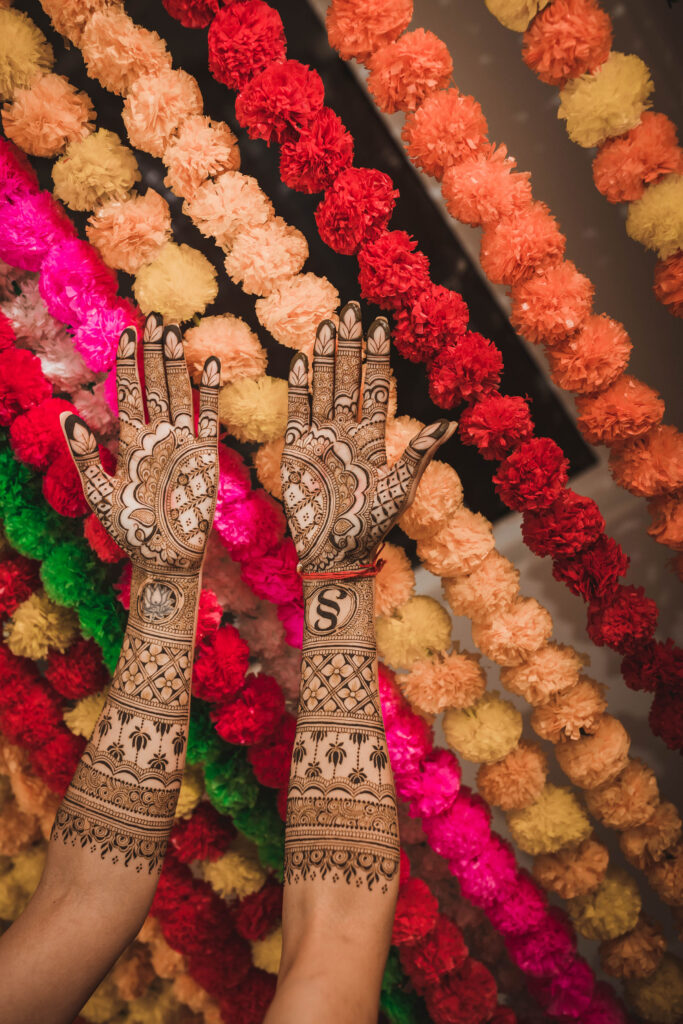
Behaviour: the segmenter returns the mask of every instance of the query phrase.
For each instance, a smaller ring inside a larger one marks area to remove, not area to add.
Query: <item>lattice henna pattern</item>
[[[138,872],[146,864],[150,872],[160,869],[177,802],[185,760],[194,638],[202,561],[215,507],[218,475],[217,417],[220,365],[213,357],[206,361],[200,387],[198,430],[194,434],[192,393],[179,330],[174,324],[164,328],[160,315],[151,313],[146,322],[143,341],[147,422],[138,374],[135,330],[128,329],[121,334],[117,354],[117,385],[121,426],[116,474],[110,476],[101,467],[96,441],[86,424],[73,414],[63,416],[63,428],[90,505],[114,540],[130,555],[133,566],[129,623],[108,697],[56,819],[52,839],[86,847],[114,863],[134,864]]]

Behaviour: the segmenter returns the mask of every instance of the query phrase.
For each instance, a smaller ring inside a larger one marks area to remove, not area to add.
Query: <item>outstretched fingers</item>
[[[334,391],[335,369],[336,329],[332,321],[323,320],[318,327],[314,347],[312,387],[312,417],[315,424],[320,425],[329,419],[332,413]]]
[[[221,366],[219,359],[211,355],[206,361],[204,365],[199,388],[199,410],[197,436],[201,438],[218,438],[218,413]]]
[[[288,379],[288,420],[285,438],[285,444],[294,444],[310,427],[311,414],[308,381],[308,359],[304,353],[296,353],[290,364]]]
[[[181,331],[177,324],[170,324],[163,329],[162,343],[169,402],[169,414],[174,426],[192,431],[193,421],[193,407],[191,386],[185,358]]]
[[[348,302],[340,312],[336,357],[334,373],[334,417],[342,419],[356,419],[358,411],[362,363],[362,326],[360,305],[356,302]]]
[[[385,443],[385,432],[390,391],[390,335],[388,321],[383,317],[378,317],[370,326],[367,337],[366,350],[365,375],[362,406],[362,419],[373,426],[373,445],[367,456],[375,465],[382,465],[386,462]]]
[[[85,422],[74,413],[65,412],[60,415],[61,426],[72,457],[80,477],[86,499],[89,505],[106,527],[109,525],[112,504],[113,480],[103,469],[100,460],[96,438]]]
[[[116,377],[118,412],[120,424],[120,455],[123,454],[145,422],[142,394],[137,365],[137,333],[134,327],[128,327],[121,333],[117,349],[116,362]]]
[[[143,336],[143,354],[145,381],[145,392],[149,424],[152,426],[169,418],[169,397],[163,353],[163,340],[164,332],[162,316],[158,313],[152,312],[146,318]]]

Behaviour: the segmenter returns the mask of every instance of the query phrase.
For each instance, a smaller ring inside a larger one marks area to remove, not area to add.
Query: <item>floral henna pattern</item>
[[[302,567],[309,571],[327,571],[344,564],[359,563],[371,555],[412,499],[419,479],[433,453],[456,427],[443,420],[424,428],[408,445],[401,459],[391,468],[387,466],[385,447],[386,412],[389,395],[389,329],[385,318],[376,319],[368,332],[364,390],[361,411],[358,415],[363,357],[363,336],[358,303],[348,303],[340,314],[339,338],[335,350],[335,328],[331,321],[323,321],[318,328],[314,350],[312,388],[312,406],[309,399],[307,359],[301,353],[293,358],[289,378],[289,418],[281,467],[284,506]]]
[[[215,508],[218,473],[218,391],[221,367],[215,357],[207,360],[201,382],[197,433],[193,427],[192,391],[184,359],[181,333],[175,325],[164,326],[157,313],[148,316],[143,338],[146,414],[137,367],[137,340],[132,328],[123,332],[117,350],[117,379],[121,426],[117,470],[112,477],[101,467],[96,440],[86,424],[73,414],[63,415],[63,428],[90,506],[116,542],[129,553],[133,565],[129,622],[117,667],[103,710],[55,820],[53,840],[87,847],[111,862],[159,871],[173,819],[185,763],[193,651],[202,562]]]
[[[399,871],[399,844],[396,803],[377,686],[374,629],[374,581],[369,578],[315,581],[304,578],[305,609],[301,688],[290,779],[285,852],[285,878],[288,884],[325,880],[388,892]],[[385,431],[390,382],[390,345],[387,321],[381,318],[372,323],[367,336],[362,394],[363,334],[358,303],[348,303],[341,312],[338,335],[331,320],[321,322],[315,339],[311,396],[305,355],[294,356],[289,375],[289,419],[281,467],[285,509],[303,573],[342,571],[367,562],[410,501],[428,461],[456,427],[443,420],[424,429],[408,445],[402,457],[391,470],[386,464]]]

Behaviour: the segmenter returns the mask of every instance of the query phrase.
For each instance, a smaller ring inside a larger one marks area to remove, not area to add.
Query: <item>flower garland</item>
[[[405,151],[415,166],[441,181],[447,208],[457,220],[483,228],[480,265],[493,283],[516,287],[542,276],[563,257],[566,240],[546,206],[533,200],[529,173],[512,173],[515,163],[503,146],[489,143],[486,119],[477,101],[454,88],[429,89],[416,107],[411,90],[419,83],[420,57],[427,59],[426,36],[436,45],[436,37],[419,30],[405,34],[398,40],[374,39],[372,28],[377,13],[359,0],[333,0],[327,14],[328,40],[343,57],[354,56],[371,69],[368,85],[378,107],[386,113],[397,105],[410,109],[402,134]],[[623,443],[645,434],[661,422],[664,406],[656,391],[626,373],[631,344],[623,326],[605,315],[591,314],[588,306],[569,337],[559,339],[536,331],[529,340],[545,342],[553,380],[560,387],[577,394],[578,426],[589,442],[619,449],[623,468],[631,463],[631,454]],[[658,542],[683,551],[683,508],[679,495],[665,493],[648,501],[657,521],[649,530]],[[659,177],[683,162],[683,155],[670,122],[661,115],[644,114],[642,128],[666,134],[666,150],[649,137],[643,157],[658,160]],[[548,7],[536,20],[567,16],[573,32],[585,24],[573,8],[595,8],[595,0],[563,0]],[[540,324],[558,298],[555,291],[536,291],[534,316]],[[472,442],[485,425],[477,415],[465,428]],[[506,409],[499,401],[489,414],[505,415]],[[617,164],[622,171],[631,167],[622,153]],[[622,474],[619,483],[631,489],[630,480]],[[580,40],[572,39],[573,45],[583,45],[583,27]],[[521,312],[516,302],[513,317]],[[439,51],[445,63],[447,54]]]
[[[596,0],[556,0],[547,6],[534,0],[486,0],[487,9],[506,27],[523,34],[522,59],[542,82],[560,88],[558,113],[572,141],[585,148],[598,147],[593,163],[594,186],[612,203],[628,202],[626,229],[630,237],[658,254],[654,288],[655,296],[675,315],[683,317],[683,153],[677,142],[676,127],[666,115],[648,111],[654,86],[647,66],[639,57],[612,50],[613,26],[609,15]]]
[[[563,453],[551,439],[532,437],[533,425],[525,400],[497,395],[503,359],[490,341],[473,332],[465,332],[467,309],[458,294],[430,283],[427,259],[406,232],[391,232],[386,228],[395,200],[390,178],[371,170],[346,167],[330,184],[330,168],[337,170],[342,126],[335,132],[321,129],[329,121],[319,75],[295,61],[272,61],[262,70],[261,30],[269,40],[274,34],[275,14],[265,19],[263,0],[248,0],[221,10],[212,23],[222,26],[221,41],[254,75],[239,91],[235,114],[253,138],[282,142],[282,155],[302,169],[300,175],[285,173],[287,183],[303,191],[327,190],[316,216],[322,239],[337,251],[358,252],[362,296],[396,313],[395,340],[400,351],[417,361],[430,360],[431,397],[445,407],[472,402],[462,419],[478,427],[470,432],[461,426],[461,437],[476,444],[488,458],[504,459],[494,480],[501,498],[510,508],[537,514],[540,523],[554,524],[557,501],[566,495],[567,463]],[[589,632],[594,642],[624,651],[633,632],[642,637],[650,659],[658,655],[659,647],[653,643],[657,606],[639,589],[617,583],[625,570],[613,556],[607,567],[600,553],[613,543],[601,529],[558,559],[557,576],[589,602]],[[656,427],[641,439],[626,443],[642,446],[641,461],[646,463],[655,448],[680,445],[683,440],[672,427]],[[232,20],[248,10],[258,13],[257,26],[240,33],[233,32]],[[679,464],[668,464],[683,484],[683,451]],[[559,264],[563,273],[573,265]],[[568,284],[561,294],[571,296]]]
[[[170,69],[171,57],[159,35],[137,26],[119,7],[106,7],[83,13],[45,4],[48,13],[59,22],[60,31],[81,47],[88,74],[107,89],[124,97],[123,117],[131,144],[161,158],[169,171],[164,183],[181,199],[194,224],[228,253],[224,262],[229,276],[247,292],[271,300],[257,314],[275,339],[286,345],[309,343],[319,319],[333,314],[339,298],[329,280],[301,271],[309,252],[303,235],[274,214],[273,207],[254,179],[239,172],[240,153],[228,125],[202,115],[198,83],[183,71]],[[171,227],[168,203],[150,188],[144,196],[125,195],[111,178],[111,161],[96,160],[100,150],[110,147],[130,160],[132,153],[110,132],[93,132],[88,120],[70,135],[74,102],[92,119],[91,102],[62,76],[48,75],[20,91],[3,115],[6,133],[27,153],[52,156],[67,148],[54,167],[56,194],[76,210],[97,198],[97,208],[89,220],[88,237],[109,267],[137,275],[133,293],[144,312],[154,308],[174,319],[185,320],[202,311],[215,296],[215,271],[199,251],[169,242]],[[261,418],[255,440],[264,441],[280,432],[284,394],[277,381],[265,375],[266,355],[258,340],[243,321],[233,316],[210,316],[187,332],[186,347],[193,373],[201,372],[197,353],[208,346],[222,358],[222,378],[229,382],[221,396],[221,419],[239,439],[260,410]],[[110,368],[118,332],[114,330],[103,345],[101,335],[75,336],[88,364],[97,370]],[[262,400],[264,388],[278,395],[274,413]],[[12,262],[12,241],[20,228],[11,217],[12,236],[3,255]],[[107,393],[114,404],[113,376]]]

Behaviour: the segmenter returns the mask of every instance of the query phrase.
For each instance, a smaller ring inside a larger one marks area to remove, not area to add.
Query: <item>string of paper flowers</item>
[[[511,287],[513,324],[522,330],[529,325],[528,292],[532,292],[538,329],[531,332],[528,340],[545,343],[552,377],[557,385],[577,395],[578,425],[588,441],[614,449],[626,469],[635,453],[623,444],[660,425],[665,407],[657,392],[626,372],[632,344],[623,326],[608,316],[592,314],[588,303],[570,333],[559,338],[544,332],[543,303],[550,307],[559,300],[555,290],[537,287],[540,280],[563,259],[566,239],[546,205],[533,200],[529,172],[513,172],[516,164],[503,145],[489,143],[487,122],[478,101],[449,85],[453,63],[446,47],[433,33],[419,29],[399,35],[412,17],[412,3],[368,5],[359,0],[333,0],[326,15],[329,42],[345,60],[354,57],[369,68],[368,89],[383,113],[407,112],[402,134],[405,150],[415,166],[440,181],[447,207],[456,220],[482,228],[480,266],[492,282]],[[647,499],[654,520],[649,532],[658,542],[683,551],[683,504],[679,494],[665,490]],[[674,128],[663,115],[644,114],[644,128],[660,116],[669,126],[668,148],[658,156],[669,169],[683,163],[683,152],[677,143]],[[622,473],[617,482],[637,494],[642,494],[642,483],[637,474]],[[391,10],[396,18],[390,34],[381,18]],[[547,7],[547,15],[568,7],[568,0]],[[594,0],[570,0],[569,6],[594,6]],[[584,22],[574,14],[571,25],[576,30]],[[585,276],[582,283],[592,297],[592,286]],[[621,155],[619,164],[623,174],[629,165]]]
[[[446,636],[446,642],[447,640],[447,634]],[[449,631],[450,633],[450,630]]]
[[[659,255],[654,277],[654,294],[674,315],[683,317],[683,163],[676,136],[676,127],[666,115],[649,112],[654,85],[647,65],[637,56],[612,50],[613,25],[609,14],[594,0],[486,0],[487,9],[507,28],[523,34],[522,59],[542,82],[560,88],[558,117],[564,120],[569,139],[585,148],[599,147],[592,164],[595,187],[612,203],[627,202],[626,230],[630,237]]]
[[[396,195],[389,177],[373,170],[349,167],[353,155],[346,143],[348,132],[324,102],[324,89],[319,74],[296,61],[285,59],[284,31],[278,14],[261,0],[247,0],[219,10],[209,29],[210,69],[215,77],[240,91],[236,101],[236,116],[252,137],[281,143],[281,174],[286,184],[304,192],[327,191],[315,215],[322,239],[337,252],[358,253],[361,294],[396,315],[394,338],[399,351],[416,361],[429,361],[431,396],[444,407],[471,402],[461,419],[461,439],[476,445],[484,456],[502,462],[494,481],[501,499],[511,508],[528,513],[535,531],[561,535],[567,507],[583,500],[567,489],[567,463],[560,448],[550,439],[533,437],[533,423],[525,400],[497,393],[503,359],[492,343],[478,334],[466,331],[467,309],[460,295],[430,282],[427,260],[407,233],[386,229]],[[557,576],[590,602],[588,624],[593,641],[620,649],[627,620],[640,632],[650,659],[660,649],[651,643],[655,626],[655,606],[640,589],[617,583],[626,566],[618,567],[614,545],[601,528],[562,554]],[[661,439],[682,449],[678,460],[668,461],[666,477],[672,467],[683,483],[683,437],[672,428],[656,427],[647,436],[624,445],[643,444],[646,462]],[[599,595],[581,585],[594,573],[601,586]],[[558,323],[566,325],[565,308]],[[604,566],[606,548],[611,569]],[[572,293],[567,286],[562,300]]]
[[[193,685],[195,695],[203,699],[224,701],[212,716],[219,734],[232,742],[251,744],[249,758],[260,781],[280,788],[284,797],[293,737],[293,719],[282,717],[282,709],[270,692],[258,691],[259,715],[247,692],[261,677],[244,678],[246,646],[242,643],[240,651],[235,649],[236,634],[232,627],[223,626],[217,631],[216,605],[204,591],[200,611],[199,634],[200,640]],[[423,884],[414,879],[403,893],[399,909],[396,942],[413,945],[440,926],[434,902],[429,900]],[[45,617],[37,618],[36,600],[31,596],[15,609],[9,631],[10,643],[18,654],[40,657],[47,653],[45,645],[51,643],[61,628],[56,622],[47,630]],[[89,735],[101,703],[86,695],[70,713],[70,726],[84,736]],[[436,1006],[440,1004],[439,979],[425,977],[420,962],[412,969],[419,987]],[[478,985],[484,983],[482,1008],[495,1006],[495,987],[483,967],[474,968]],[[60,766],[60,780],[66,785],[81,747],[68,762]],[[51,740],[44,744],[49,771],[53,772],[58,763]],[[29,736],[33,742],[39,735],[37,730],[28,728],[28,722],[22,717],[22,738]],[[59,580],[57,597],[70,589],[68,572]],[[454,940],[454,933],[445,926],[447,933],[439,938],[444,954],[449,940]],[[238,699],[225,702],[230,687],[241,689]],[[262,837],[266,823],[254,820],[252,825]],[[89,606],[94,603],[86,585],[82,603]],[[279,737],[274,745],[265,742],[266,736],[273,732]],[[25,697],[20,688],[14,687],[11,700]],[[233,802],[229,809],[243,828],[239,813]],[[233,478],[233,501],[242,481]],[[207,769],[207,789],[213,799],[216,792],[211,785]],[[457,954],[458,968],[466,968],[466,962]],[[281,861],[281,849],[275,849],[274,861]],[[75,666],[70,666],[67,678],[73,680]],[[417,914],[420,901],[424,904],[422,917]],[[221,787],[227,785],[224,775],[218,779]],[[13,429],[16,438],[27,432]],[[266,809],[261,805],[257,809],[261,817]],[[72,630],[76,627],[72,616],[70,621]],[[13,420],[13,428],[23,417]],[[27,538],[21,538],[26,551]],[[54,566],[51,580],[55,587]],[[406,915],[406,922],[401,925],[402,915]],[[43,610],[47,599],[41,598]],[[68,564],[73,564],[73,552]]]

